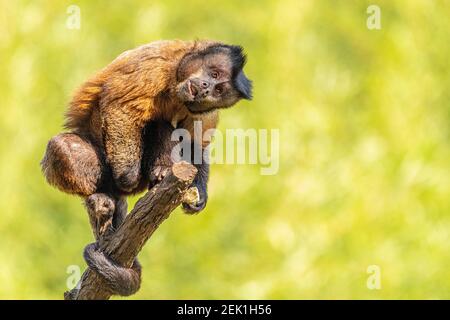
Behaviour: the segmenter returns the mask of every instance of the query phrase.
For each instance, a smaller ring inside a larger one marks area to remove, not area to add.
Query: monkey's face
[[[241,99],[251,99],[252,89],[251,82],[245,75],[242,70],[245,63],[245,57],[242,52],[242,48],[237,46],[217,45],[208,48],[198,53],[188,55],[184,57],[179,66],[177,72],[177,76],[178,84],[176,90],[177,97],[181,100],[191,113],[203,113],[211,111],[218,108],[224,108],[232,106]]]

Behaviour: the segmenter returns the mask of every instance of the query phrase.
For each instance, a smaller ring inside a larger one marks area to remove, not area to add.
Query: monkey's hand
[[[205,208],[207,198],[206,185],[204,186],[199,185],[199,183],[194,181],[191,186],[185,194],[183,198],[182,206],[185,212],[189,214],[194,214],[199,212]],[[161,165],[163,166],[156,166],[152,167],[149,174],[150,182],[149,189],[156,185],[157,183],[161,182],[164,177],[170,172],[171,168],[167,166]]]
[[[185,212],[189,214],[194,214],[199,212],[205,208],[206,204],[207,196],[206,187],[206,183],[202,185],[202,180],[197,176],[201,173],[198,173],[190,189],[188,190],[183,199],[182,206]],[[170,172],[171,168],[170,166],[162,165],[155,165],[150,169],[149,176],[150,183],[149,185],[149,189],[156,185],[157,183],[161,182],[164,177]]]
[[[207,195],[206,191],[201,192],[199,188],[194,186],[190,188],[194,189],[194,188],[198,190],[198,192],[196,196],[196,201],[192,201],[190,198],[187,202],[186,198],[182,204],[183,211],[188,214],[195,214],[201,211],[206,207],[207,199]]]
[[[208,161],[203,161],[199,164],[194,163],[194,155],[199,154],[203,155],[203,149],[199,144],[186,140],[186,144],[182,146],[182,151],[190,147],[192,152],[186,153],[184,157],[181,153],[177,156],[173,151],[179,145],[180,141],[172,141],[171,136],[174,129],[170,123],[166,122],[152,122],[146,129],[146,135],[144,139],[146,143],[144,158],[148,165],[149,188],[151,188],[162,180],[170,171],[173,164],[180,161],[186,161],[194,164],[197,168],[198,172],[191,186],[198,190],[198,195],[196,200],[188,201],[183,201],[183,208],[185,212],[190,214],[197,213],[205,208],[207,200],[207,185],[209,170]]]
[[[106,282],[113,294],[123,296],[128,296],[134,294],[139,290],[141,281],[141,266],[136,257],[131,268],[124,268],[112,260],[102,252],[98,250],[98,243],[93,243],[86,246],[83,254],[84,258],[90,269],[91,269],[98,273]]]
[[[188,199],[191,201],[183,201],[182,206],[185,213],[190,214],[194,214],[199,212],[203,210],[206,206],[208,197],[207,190],[207,185],[209,170],[209,166],[206,162],[195,166],[198,170],[197,174],[191,186],[190,190],[194,188],[197,189],[196,201],[192,201],[192,199]]]

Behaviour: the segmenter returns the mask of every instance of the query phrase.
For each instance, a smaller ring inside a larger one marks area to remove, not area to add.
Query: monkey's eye
[[[222,95],[223,90],[222,86],[216,86],[215,88],[215,92],[220,95],[221,93]]]
[[[212,78],[217,79],[219,77],[219,73],[217,71],[213,71],[212,73],[211,71],[211,76]]]

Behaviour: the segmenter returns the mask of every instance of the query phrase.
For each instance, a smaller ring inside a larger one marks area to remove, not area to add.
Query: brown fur
[[[96,192],[104,175],[102,168],[101,160],[95,147],[87,140],[76,134],[70,133],[64,133],[54,137],[49,141],[45,155],[42,161],[42,166],[44,174],[50,184],[55,186],[62,191],[83,196],[88,196]]]
[[[154,120],[161,119],[171,122],[174,117],[185,118],[189,116],[188,111],[174,96],[172,91],[167,92],[167,88],[174,88],[176,84],[176,70],[180,61],[186,54],[201,50],[216,43],[211,41],[192,42],[176,41],[159,41],[122,53],[113,62],[96,74],[79,88],[75,93],[67,111],[65,127],[78,133],[87,134],[95,138],[97,143],[102,143],[101,134],[98,129],[104,125],[104,120],[99,119],[101,114],[111,111],[111,119],[117,113],[118,118],[123,116],[119,113],[124,113],[139,126],[143,127],[150,119]]]
[[[176,41],[154,42],[123,53],[87,81],[76,92],[67,109],[65,126],[70,132],[57,135],[49,141],[45,155],[41,163],[43,172],[49,183],[62,191],[84,197],[90,220],[96,240],[111,234],[123,218],[124,195],[140,192],[151,185],[153,180],[159,180],[171,163],[170,153],[174,143],[169,139],[174,127],[187,129],[194,138],[194,121],[201,120],[203,132],[216,127],[218,120],[218,108],[229,107],[242,98],[251,99],[251,83],[241,71],[246,59],[240,47],[223,45],[212,41]],[[89,246],[85,253],[86,262],[101,274],[104,269],[108,274],[108,282],[119,283],[121,288],[113,288],[117,293],[128,294],[138,289],[140,278],[140,267],[137,261],[134,270],[125,271],[95,251],[95,246]],[[182,204],[187,213],[198,213],[205,207],[207,199],[208,164],[200,164],[193,184],[199,189],[200,198],[197,204]],[[205,148],[210,142],[206,141],[192,141],[193,148]],[[219,66],[217,76],[213,76],[215,65]],[[206,54],[209,58],[203,59]]]
[[[101,149],[105,150],[107,163],[113,164],[112,170],[115,179],[124,193],[132,192],[137,187],[139,171],[138,164],[142,152],[141,137],[144,126],[151,120],[165,120],[172,123],[178,119],[183,120],[183,126],[192,131],[193,119],[202,119],[204,131],[217,125],[218,112],[214,111],[204,116],[192,115],[175,96],[173,89],[176,85],[176,70],[180,61],[186,54],[204,49],[215,43],[210,41],[193,42],[173,41],[161,41],[146,45],[124,52],[110,64],[85,83],[75,94],[66,113],[66,128],[83,136],[87,136]]]
[[[168,140],[172,129],[163,123],[169,123],[175,127],[187,129],[194,138],[204,136],[194,134],[194,121],[201,120],[203,132],[216,127],[218,120],[218,108],[229,107],[242,98],[251,99],[251,83],[241,71],[246,60],[241,47],[226,45],[211,41],[175,41],[154,42],[123,53],[87,81],[76,92],[67,109],[65,127],[71,132],[58,135],[49,141],[45,155],[41,165],[48,182],[65,192],[86,197],[99,193],[110,195],[115,201],[121,196],[139,192],[148,187],[151,179],[158,171],[148,163],[148,159],[157,159],[151,155],[168,156],[171,144],[161,140]],[[206,188],[208,167],[199,170],[204,176],[198,178],[204,185],[198,187],[206,193]],[[155,123],[157,130],[153,138],[143,134],[150,123]],[[209,144],[209,136],[204,140],[194,142],[204,148]],[[196,212],[205,206],[206,194],[201,205],[191,209]],[[104,220],[105,213],[95,219]]]

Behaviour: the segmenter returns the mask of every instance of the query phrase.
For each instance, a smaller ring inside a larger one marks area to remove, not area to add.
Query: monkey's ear
[[[234,81],[234,83],[236,90],[240,93],[241,97],[248,100],[252,100],[252,81],[247,78],[242,70],[241,70],[236,77]]]

